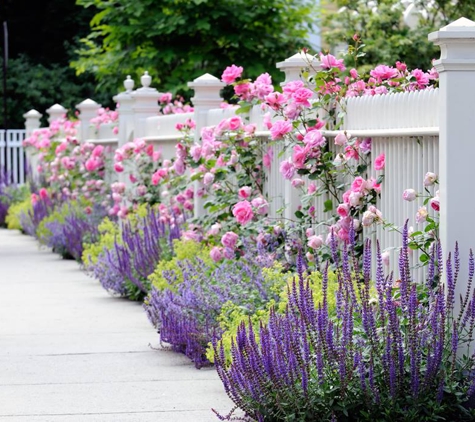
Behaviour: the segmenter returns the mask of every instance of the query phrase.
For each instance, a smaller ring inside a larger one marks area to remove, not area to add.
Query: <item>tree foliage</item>
[[[469,19],[475,19],[475,2],[471,0],[434,0],[429,2],[425,0],[413,0],[413,4],[418,13],[414,25],[408,26],[404,20],[404,15],[411,1],[391,0],[328,0],[323,8],[326,12],[323,18],[323,25],[325,29],[322,33],[328,45],[333,49],[352,44],[352,36],[357,33],[364,43],[365,56],[360,58],[359,65],[393,64],[397,61],[405,62],[409,68],[419,68],[426,69],[430,67],[431,60],[439,57],[440,48],[428,41],[428,34],[446,25],[463,16]],[[329,3],[333,3],[333,8],[328,7]]]
[[[78,74],[93,72],[101,86],[114,93],[124,75],[130,74],[137,80],[144,70],[148,70],[160,90],[186,89],[186,83],[206,72],[219,77],[226,66],[235,63],[245,67],[252,77],[266,71],[278,76],[280,72],[275,69],[275,63],[285,59],[307,45],[306,37],[314,19],[314,3],[306,0],[199,0],[119,0],[77,0],[77,4],[87,7],[95,7],[98,11],[91,21],[92,32],[82,40],[82,47],[78,50],[79,58],[72,63]]]

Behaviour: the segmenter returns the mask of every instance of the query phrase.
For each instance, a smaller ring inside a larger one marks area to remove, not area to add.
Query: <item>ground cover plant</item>
[[[120,224],[107,221],[99,227],[100,235],[97,244],[88,245],[84,250],[83,257],[87,271],[97,277],[105,289],[113,293],[135,300],[142,300],[149,290],[150,286],[148,278],[153,272],[159,262],[172,254],[173,246],[173,240],[179,238],[181,233],[180,227],[175,223],[160,215],[158,211],[151,207],[143,205],[134,213],[129,213],[126,218]]]
[[[467,280],[467,290],[464,297],[456,298],[454,292],[457,281],[463,279],[458,248],[448,259],[445,268],[447,276],[446,285],[441,284],[439,275],[443,267],[440,246],[432,253],[426,283],[417,283],[412,279],[407,250],[407,225],[404,232],[399,264],[400,279],[384,275],[381,255],[378,250],[375,286],[378,295],[373,300],[370,293],[371,277],[371,257],[370,242],[366,240],[362,272],[354,259],[354,241],[350,242],[343,254],[339,255],[334,241],[333,250],[339,289],[333,294],[337,305],[332,311],[328,305],[328,264],[322,274],[322,297],[316,301],[306,276],[303,256],[299,258],[298,277],[289,287],[289,304],[284,315],[272,310],[268,322],[260,325],[257,338],[252,325],[241,324],[232,346],[232,362],[228,364],[222,347],[215,347],[215,363],[228,395],[247,416],[246,420],[271,421],[321,421],[454,420],[474,420],[474,411],[467,408],[467,402],[475,392],[474,356],[468,351],[475,325],[475,291],[472,285],[475,263],[471,252]],[[219,418],[232,421],[232,414]]]
[[[162,276],[167,282],[167,288],[153,287],[144,305],[150,321],[159,331],[161,341],[170,344],[174,351],[183,353],[191,359],[197,368],[210,364],[206,356],[206,349],[209,343],[220,338],[222,333],[218,318],[224,303],[237,303],[246,314],[251,314],[276,295],[272,291],[272,279],[263,277],[262,269],[272,265],[272,261],[267,255],[261,255],[249,244],[247,253],[238,260],[225,260],[218,263],[207,263],[200,259],[178,261],[174,269],[162,271]]]
[[[100,222],[107,214],[105,209],[99,205],[88,209],[88,213],[84,213],[84,206],[77,201],[65,201],[56,207],[54,211],[40,222],[37,232],[38,240],[43,244],[52,248],[57,253],[64,258],[71,258],[81,263],[83,252],[83,244],[96,242],[98,235],[98,226]]]

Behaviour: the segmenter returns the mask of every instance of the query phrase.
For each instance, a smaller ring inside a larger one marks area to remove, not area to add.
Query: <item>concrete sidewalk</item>
[[[76,262],[63,260],[48,250],[40,249],[35,240],[19,233],[0,229],[0,421],[50,422],[123,422],[185,422],[216,421],[211,407],[225,413],[233,407],[214,369],[196,370],[186,357],[159,348],[158,337],[139,304],[109,296],[97,282],[84,274]]]

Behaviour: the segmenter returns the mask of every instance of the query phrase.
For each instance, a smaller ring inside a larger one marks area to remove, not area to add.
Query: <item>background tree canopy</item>
[[[365,45],[365,56],[361,57],[359,64],[365,69],[380,64],[394,65],[396,61],[405,62],[411,70],[415,68],[426,69],[431,68],[431,60],[440,57],[440,48],[428,41],[428,34],[439,29],[463,16],[475,21],[475,0],[469,0],[366,0],[324,0],[322,22],[325,29],[322,33],[329,48],[335,50],[342,50],[347,45],[353,43],[352,38],[355,33],[359,35]],[[404,14],[411,2],[419,12],[413,28],[404,23]]]
[[[23,128],[23,114],[33,107],[44,114],[46,108],[57,102],[72,110],[76,104],[89,97],[106,106],[114,106],[111,97],[122,89],[122,81],[128,73],[137,81],[145,69],[154,77],[153,83],[159,90],[186,93],[186,83],[206,72],[219,76],[225,67],[233,63],[245,67],[245,76],[254,77],[263,72],[269,72],[276,83],[283,79],[282,73],[275,68],[275,64],[294,54],[303,47],[308,47],[307,35],[315,30],[315,23],[322,15],[322,34],[325,48],[335,53],[349,44],[356,31],[365,43],[365,55],[359,63],[363,68],[380,64],[393,64],[397,60],[406,62],[410,68],[430,68],[430,60],[439,56],[439,49],[427,41],[427,34],[462,16],[475,20],[475,0],[413,0],[421,12],[418,24],[412,29],[404,23],[404,12],[410,0],[321,0],[318,11],[315,0],[76,0],[51,0],[47,2],[32,2],[28,0],[1,0],[0,5],[0,21],[8,21],[10,53],[7,93],[9,128]]]
[[[98,11],[91,22],[92,33],[82,40],[82,47],[78,50],[79,58],[71,63],[78,73],[94,72],[101,88],[114,92],[125,75],[130,74],[136,81],[145,69],[151,74],[157,87],[162,90],[187,90],[186,83],[207,72],[219,77],[226,66],[234,63],[244,67],[248,76],[253,77],[268,71],[273,77],[282,78],[274,64],[294,54],[303,47],[308,47],[307,35],[316,17],[315,2],[304,0],[165,0],[158,2],[154,0],[78,0],[78,4],[87,7],[95,7]]]

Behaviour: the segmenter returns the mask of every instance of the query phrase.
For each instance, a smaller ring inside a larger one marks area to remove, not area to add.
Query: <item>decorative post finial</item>
[[[134,86],[134,81],[129,74],[128,76],[127,74],[126,80],[124,80],[123,84],[126,91],[126,92],[130,92],[133,90]]]
[[[143,88],[149,88],[152,79],[148,72],[149,71],[145,71],[141,78],[141,83]]]

